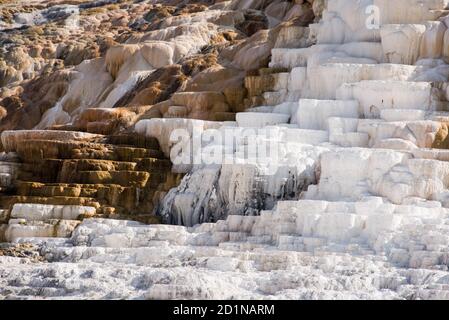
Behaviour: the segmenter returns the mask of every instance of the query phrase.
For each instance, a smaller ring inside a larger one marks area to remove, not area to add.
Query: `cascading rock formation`
[[[204,1],[184,0],[52,1],[48,7],[39,1],[0,0],[0,298],[149,299],[449,299],[449,0],[252,0]],[[219,161],[209,161],[214,154]]]

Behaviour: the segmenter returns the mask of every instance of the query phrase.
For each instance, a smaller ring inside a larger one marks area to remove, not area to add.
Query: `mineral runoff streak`
[[[263,305],[237,304],[233,305],[227,304],[219,304],[215,307],[186,306],[186,305],[181,304],[173,308],[173,315],[175,316],[188,315],[203,318],[209,314],[220,315],[275,315],[275,305]]]

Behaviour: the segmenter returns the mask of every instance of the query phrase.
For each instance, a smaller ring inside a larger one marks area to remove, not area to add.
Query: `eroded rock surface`
[[[1,72],[1,129],[35,129],[30,131],[3,131],[0,163],[2,202],[0,213],[0,241],[14,241],[0,248],[0,297],[11,298],[269,299],[449,299],[449,163],[449,105],[448,0],[430,0],[184,1],[119,1],[96,6],[88,2],[50,9],[34,5],[2,6],[2,23],[8,43],[1,55],[9,63]],[[61,47],[71,34],[54,39],[53,35],[68,29],[72,9],[78,8],[83,17],[79,31],[86,46]],[[49,45],[37,52],[29,50],[29,33],[58,47],[54,56]],[[141,224],[139,214],[146,213],[163,224]],[[156,186],[151,183],[154,171],[159,174]],[[45,68],[29,68],[39,60]],[[261,154],[254,144],[266,147]]]
[[[79,130],[100,133],[111,132],[118,128],[102,123],[106,120],[88,109],[95,108],[121,108],[122,114],[115,117],[127,119],[120,126],[128,127],[139,118],[180,117],[209,120],[235,119],[235,112],[243,109],[246,92],[243,82],[246,72],[267,66],[272,48],[282,42],[297,46],[292,39],[299,35],[306,44],[308,25],[316,18],[310,2],[299,4],[289,1],[254,2],[250,3],[235,1],[135,1],[131,0],[109,1],[79,1],[69,4],[63,1],[37,3],[12,0],[1,4],[0,12],[2,33],[0,40],[2,47],[0,54],[0,96],[1,116],[0,129],[46,129],[54,126],[73,125]]]
[[[113,135],[109,136],[71,131],[32,130],[26,131],[6,131],[2,133],[2,144],[8,155],[15,154],[16,158],[12,162],[4,161],[2,172],[5,177],[0,202],[2,209],[2,223],[8,224],[2,227],[2,238],[8,242],[24,237],[69,237],[82,219],[94,217],[126,218],[151,223],[158,223],[160,219],[154,215],[154,210],[170,188],[176,185],[181,175],[171,173],[171,162],[163,156],[156,139],[151,139],[136,135]]]

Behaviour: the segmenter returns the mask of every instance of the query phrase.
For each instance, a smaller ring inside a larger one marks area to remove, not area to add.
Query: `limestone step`
[[[169,189],[178,184],[183,175],[181,174],[170,174],[168,179],[163,183],[157,183],[157,190],[153,188],[140,189],[135,187],[124,187],[112,184],[108,185],[98,184],[58,184],[60,183],[47,184],[31,182],[19,182],[18,189],[18,195],[12,196],[2,196],[0,199],[0,206],[4,208],[9,208],[18,203],[31,203],[61,205],[83,205],[92,206],[96,208],[101,208],[101,212],[108,214],[117,213],[127,213],[152,212],[154,203],[159,202]]]
[[[2,144],[6,152],[14,152],[21,143],[25,141],[32,140],[56,140],[64,142],[73,141],[86,141],[100,140],[105,136],[83,132],[65,131],[43,130],[8,130],[2,132],[1,137]]]
[[[118,219],[134,219],[151,223],[159,223],[160,219],[152,215],[154,207],[173,186],[179,183],[182,175],[171,173],[171,162],[162,155],[157,139],[130,134],[123,134],[110,136],[90,135],[86,136],[76,132],[52,131],[39,132],[35,135],[29,132],[18,131],[6,134],[5,139],[11,149],[15,149],[19,158],[25,162],[20,165],[21,169],[11,185],[8,195],[0,196],[0,207],[7,209],[26,207],[40,208],[36,213],[62,211],[67,212],[74,206],[86,206],[95,208],[95,216],[114,217]],[[37,220],[32,216],[25,213],[19,217],[24,218],[29,222]],[[60,218],[55,212],[54,216],[47,214],[47,218]],[[58,140],[58,134],[61,134],[62,140]],[[81,219],[88,215],[80,215]]]
[[[57,196],[47,197],[29,196],[25,196],[15,195],[13,196],[4,196],[0,197],[0,207],[5,208],[9,208],[13,205],[17,203],[36,203],[41,204],[64,205],[70,205],[91,206],[96,208],[100,208],[100,203],[96,199],[87,197],[73,197]]]
[[[163,180],[162,176],[160,174],[150,173],[143,171],[78,171],[74,177],[68,181],[61,181],[71,183],[92,184],[116,184],[122,186],[131,186],[143,188],[149,183],[154,186],[155,186]]]
[[[270,68],[284,68],[290,70],[296,67],[302,67],[306,66],[307,62],[308,50],[300,48],[301,49],[281,48],[275,48],[271,50],[272,55],[271,60],[270,65],[269,63]]]
[[[125,161],[132,162],[134,158],[163,158],[163,154],[160,150],[156,150],[140,148],[108,145],[97,143],[71,142],[66,142],[46,140],[27,140],[20,143],[17,147],[17,152],[20,158],[25,162],[29,162],[34,163],[39,162],[45,159],[97,159],[102,160]]]
[[[164,158],[162,151],[154,149],[136,148],[116,146],[112,146],[112,149],[118,161],[133,161],[133,159],[138,158]]]
[[[383,63],[379,64],[353,63],[327,63],[314,66],[308,69],[307,78],[307,88],[302,96],[303,98],[326,99],[342,99],[336,96],[336,92],[343,84],[359,82],[365,80],[388,80],[407,81],[413,77],[419,67],[406,65]]]
[[[124,214],[119,214],[117,218],[127,220],[131,220],[146,224],[158,224],[162,222],[160,216],[158,216],[151,214],[132,214],[128,215]]]
[[[130,171],[135,170],[137,164],[136,162],[116,161],[105,160],[95,159],[68,159],[64,160],[50,159],[46,160],[47,161],[55,161],[62,162],[61,171],[69,170],[80,171],[84,171],[88,170],[93,171],[124,171],[122,170]]]
[[[289,79],[288,84],[288,88],[289,93],[293,93],[297,92],[302,93],[304,90],[306,86],[307,76],[307,68],[305,67],[296,67],[291,70]]]
[[[276,91],[288,88],[288,84],[290,75],[290,73],[274,73],[270,74],[255,76],[249,76],[245,77],[244,83],[245,87],[248,91],[248,96],[250,97],[255,96],[259,96],[268,91]]]
[[[63,160],[57,159],[45,159],[37,163],[21,163],[21,168],[16,176],[16,180],[26,180],[46,182],[57,181],[58,173],[61,171]]]
[[[245,112],[243,113],[237,113],[236,118],[237,123],[240,127],[257,128],[262,128],[271,125],[275,125],[284,123],[288,123],[290,116],[285,114],[267,113],[259,113]]]
[[[387,58],[388,63],[414,65],[418,59],[420,55],[422,37],[426,31],[426,24],[385,24],[381,26],[380,34],[383,50]]]
[[[141,197],[153,196],[154,191],[150,189],[148,190],[145,189],[141,190],[135,187],[125,187],[115,184],[77,184],[49,183],[46,184],[33,182],[18,182],[17,196],[46,197],[50,198],[53,197],[82,197],[94,198],[111,205],[115,205],[122,204],[122,206],[128,207],[138,202]]]
[[[105,142],[108,144],[117,145],[132,146],[140,148],[151,149],[159,150],[159,143],[156,138],[148,137],[132,134],[121,134],[119,135],[110,135],[105,137]]]
[[[402,139],[413,148],[430,148],[434,146],[437,141],[436,139],[442,129],[440,122],[428,120],[406,121],[387,122],[379,120],[364,119],[359,121],[357,128],[357,132],[368,134],[370,139],[370,147],[386,139]],[[437,143],[444,143],[445,139],[443,135]]]
[[[30,221],[23,219],[10,219],[8,226],[5,232],[5,237],[8,242],[14,242],[21,238],[50,237],[70,237],[74,229],[82,222],[78,220],[62,220],[54,219],[42,221]]]
[[[278,91],[267,91],[263,93],[263,100],[265,105],[270,106],[275,106],[280,104],[287,100],[288,94],[288,93],[287,89],[282,89]]]
[[[302,129],[295,127],[269,126],[265,128],[268,130],[276,130],[280,133],[275,137],[266,137],[267,139],[279,141],[281,143],[297,143],[314,145],[318,145],[329,141],[329,132],[324,130],[316,130]],[[254,137],[249,137],[250,140]]]
[[[444,16],[447,8],[447,1],[434,0],[423,3],[417,0],[400,0],[397,4],[389,3],[388,0],[376,0],[375,3],[378,6],[381,13],[381,24],[408,24],[419,23],[427,21],[435,21]]]
[[[17,195],[22,196],[33,196],[50,197],[54,196],[75,197],[79,197],[91,193],[90,191],[86,192],[82,189],[92,190],[87,186],[78,185],[62,184],[47,184],[36,182],[31,182],[17,181]]]
[[[369,146],[369,142],[370,138],[368,134],[367,133],[359,132],[346,132],[348,133],[330,134],[329,136],[329,140],[330,142],[339,146],[348,148],[352,147],[361,148],[368,148]]]
[[[247,72],[248,76],[261,76],[273,74],[284,73],[288,73],[289,71],[288,69],[284,68],[273,68],[267,67],[269,68],[261,68],[253,71],[253,70]]]
[[[45,159],[38,165],[31,163],[23,163],[17,177],[16,178],[20,180],[31,180],[44,182],[63,181],[69,181],[79,171],[135,171],[149,171],[153,173],[163,173],[171,168],[171,163],[168,159],[148,158],[134,158],[133,162],[125,161],[119,161],[95,159]]]
[[[329,131],[329,126],[328,119],[333,117],[348,118],[359,118],[361,115],[358,100],[326,100],[304,99],[300,99],[298,110],[296,116],[297,122],[300,128],[303,129],[324,130]]]
[[[272,214],[261,215],[257,220],[252,229],[252,234],[257,237],[269,236],[282,247],[297,250],[305,250],[309,251],[324,245],[329,241],[337,241],[343,244],[355,237],[359,239],[365,237],[368,242],[383,233],[388,233],[394,230],[400,230],[398,237],[407,235],[420,243],[437,248],[434,243],[443,244],[449,237],[444,234],[449,227],[447,223],[449,217],[447,209],[439,207],[424,206],[420,207],[408,205],[397,206],[383,202],[381,198],[373,198],[367,201],[355,202],[333,202],[309,200],[301,200],[297,202],[278,202],[278,206]],[[439,240],[418,236],[413,230],[413,225],[421,219],[430,228],[434,228]],[[281,229],[279,223],[287,224]],[[280,235],[287,230],[287,236]],[[286,222],[285,217],[289,217],[290,222]]]
[[[42,221],[54,219],[63,220],[79,220],[83,218],[93,217],[96,212],[96,208],[87,206],[65,205],[55,205],[22,203],[22,204],[16,203],[18,204],[14,204],[10,214],[11,219],[23,219],[35,221]]]
[[[296,119],[295,119],[294,115],[296,115],[298,107],[299,107],[298,101],[294,101],[296,102],[285,102],[281,104],[274,106],[272,111],[270,112],[274,113],[278,113],[287,114],[291,116],[291,123],[296,123]]]
[[[135,169],[138,170],[147,170],[153,172],[154,169],[157,173],[157,170],[163,170],[165,171],[170,169],[172,165],[170,161],[171,160],[166,159],[152,158],[135,158],[134,161],[136,161],[137,165]]]
[[[428,159],[444,161],[449,161],[449,150],[445,149],[438,149],[422,148],[418,148],[411,151],[414,157],[420,159]]]
[[[431,83],[427,82],[391,81],[366,80],[355,83],[343,84],[337,91],[337,100],[358,100],[366,118],[379,118],[381,110],[388,109],[410,109],[426,111],[438,110],[437,97]]]
[[[262,106],[253,107],[246,109],[245,112],[266,113],[273,113],[275,108],[275,106],[270,106],[260,105]]]
[[[422,110],[404,109],[384,109],[380,111],[380,118],[386,121],[392,122],[395,121],[407,121],[420,120],[424,120],[426,113],[426,112]]]

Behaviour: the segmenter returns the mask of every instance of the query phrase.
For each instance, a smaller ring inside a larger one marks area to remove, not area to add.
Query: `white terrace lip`
[[[245,10],[258,4],[251,0],[235,0],[228,3],[221,2],[204,11],[168,17],[161,22],[162,29],[133,34],[128,42],[111,47],[105,57],[86,61],[75,67],[65,95],[43,116],[38,128],[53,124],[80,124],[103,128],[117,119],[130,122],[127,135],[145,146],[106,145],[106,136],[70,131],[41,130],[3,131],[1,138],[6,154],[0,157],[0,187],[12,192],[15,182],[22,188],[19,192],[79,199],[80,204],[19,203],[0,211],[0,241],[11,240],[9,255],[0,257],[0,297],[172,299],[426,299],[449,299],[449,51],[449,0],[312,0],[291,2],[290,15],[311,9],[317,19],[308,27],[288,26],[273,40],[273,26],[283,20],[282,7],[290,5],[276,0],[260,10]],[[217,34],[227,37],[246,24],[256,28],[265,17],[269,28],[240,41],[237,37],[212,66],[194,76],[167,100],[146,106],[143,114],[109,106],[118,102],[158,68],[171,66],[197,54],[213,51]],[[70,140],[75,147],[91,141],[92,148],[79,146],[64,175],[68,180],[79,167],[81,183],[52,183],[20,181],[20,170],[30,163],[19,163],[14,151],[30,148],[32,156],[59,155],[61,144]],[[135,221],[98,217],[97,210],[110,218],[113,207],[102,205],[102,193],[112,202],[125,194],[126,205],[155,202],[154,212],[163,224],[143,224]],[[144,185],[153,178],[158,187],[150,193]],[[42,141],[51,150],[43,150],[33,139]],[[238,78],[246,88],[232,88]],[[11,257],[15,252],[25,258]]]

